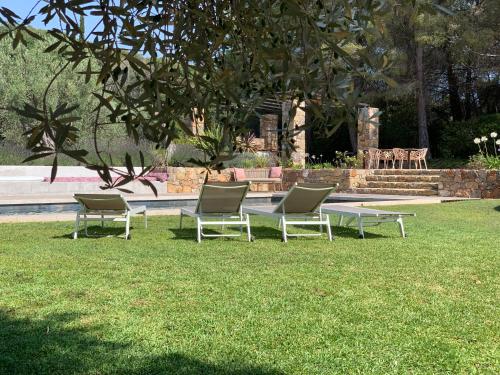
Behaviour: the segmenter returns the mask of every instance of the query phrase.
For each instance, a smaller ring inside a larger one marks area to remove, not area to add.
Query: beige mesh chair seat
[[[196,219],[197,227],[197,241],[200,243],[203,237],[238,237],[243,235],[243,227],[246,227],[248,241],[251,241],[251,230],[250,226],[249,215],[242,212],[242,204],[250,187],[250,180],[243,182],[209,183],[202,186],[196,208],[182,208],[180,218],[180,228],[182,229],[183,216],[188,216]],[[240,227],[240,234],[224,234],[220,233],[209,234],[203,232],[203,228],[210,225],[220,225],[223,230],[225,225],[235,225]]]
[[[390,222],[399,224],[400,233],[403,238],[406,237],[403,221],[403,217],[408,216],[415,216],[415,213],[407,213],[381,210],[359,207],[346,206],[334,204],[326,204],[322,206],[322,212],[326,214],[335,214],[339,216],[338,226],[357,227],[359,231],[359,237],[364,239],[364,227],[371,226],[375,226]],[[356,221],[357,222],[351,226],[352,221]],[[344,224],[344,217],[348,218]]]
[[[283,242],[287,242],[288,237],[311,236],[321,236],[323,232],[323,226],[326,226],[327,234],[330,241],[332,240],[332,234],[330,225],[329,216],[322,213],[321,205],[325,201],[335,188],[334,186],[316,183],[310,184],[305,183],[294,185],[288,192],[278,205],[270,206],[243,206],[243,212],[277,219],[282,230],[282,238]],[[319,226],[320,233],[300,233],[292,234],[288,232],[288,225],[312,226]]]
[[[77,239],[80,223],[82,220],[84,224],[85,235],[88,236],[87,223],[90,221],[100,221],[103,228],[105,221],[121,222],[125,222],[125,238],[130,240],[130,219],[132,215],[140,214],[144,216],[145,226],[147,229],[147,217],[146,206],[141,206],[131,207],[124,197],[119,194],[75,194],[74,197],[80,204],[80,208],[76,215],[75,228],[72,238]]]

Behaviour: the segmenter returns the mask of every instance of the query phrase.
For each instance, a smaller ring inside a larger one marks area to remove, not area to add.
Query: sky
[[[37,0],[0,0],[0,7],[5,7],[13,11],[19,16],[23,18],[27,16],[30,11],[37,2]],[[44,17],[38,15],[31,25],[36,28],[45,29],[55,27],[59,26],[58,25],[57,21],[52,20],[46,27],[42,21]],[[95,24],[95,17],[91,16],[86,17],[85,27],[87,31],[91,29]],[[39,6],[35,10],[32,14],[37,14],[39,9],[44,6],[45,2],[41,1]]]

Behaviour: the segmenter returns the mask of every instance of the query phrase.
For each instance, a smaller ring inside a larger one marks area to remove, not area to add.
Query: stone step
[[[376,188],[384,188],[395,189],[393,188],[402,189],[429,189],[438,190],[438,183],[414,181],[409,182],[401,181],[395,181],[397,182],[389,181],[368,181],[365,186],[361,186],[359,187]]]
[[[395,182],[439,182],[441,177],[438,175],[374,175],[370,176],[366,176],[366,181],[374,181]]]
[[[390,168],[388,169],[377,169],[373,170],[374,175],[439,175],[436,170],[430,170],[432,169],[427,170],[423,169],[399,169],[395,168],[395,169]]]
[[[434,196],[438,195],[437,190],[427,189],[405,189],[391,188],[393,189],[385,188],[356,188],[352,190],[354,193],[365,194],[372,194],[395,195],[403,195],[426,196]]]

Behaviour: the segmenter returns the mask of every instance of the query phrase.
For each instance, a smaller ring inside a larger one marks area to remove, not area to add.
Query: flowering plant
[[[479,153],[471,157],[469,163],[468,162],[469,167],[473,168],[500,169],[500,156],[498,152],[500,149],[500,139],[497,139],[498,134],[495,132],[490,133],[490,134],[491,139],[491,143],[493,146],[493,153],[489,153],[488,140],[488,136],[483,136],[474,138],[473,142],[478,145]]]

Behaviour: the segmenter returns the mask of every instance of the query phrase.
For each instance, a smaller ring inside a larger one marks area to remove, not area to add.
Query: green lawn
[[[255,243],[247,243],[239,239],[206,240],[200,246],[194,242],[194,224],[182,231],[177,230],[178,217],[152,217],[148,231],[143,228],[140,218],[134,219],[133,239],[110,238],[70,240],[72,223],[0,224],[0,374],[261,374],[400,373],[499,373],[499,276],[500,204],[498,200],[390,208],[417,212],[417,217],[407,219],[408,239],[400,239],[395,224],[367,229],[367,240],[358,240],[356,230],[334,228],[336,240],[301,238],[282,243],[279,234],[270,221],[253,218]]]

